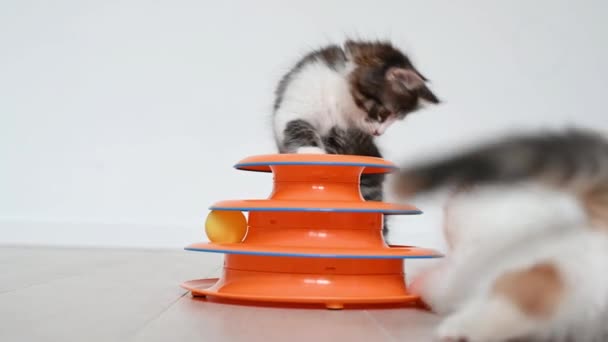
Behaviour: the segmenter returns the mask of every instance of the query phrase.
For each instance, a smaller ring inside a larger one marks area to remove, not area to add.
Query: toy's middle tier
[[[390,246],[386,244],[382,234],[383,213],[357,213],[325,212],[311,213],[296,211],[253,211],[249,213],[247,233],[243,241],[236,243],[212,243],[200,242],[189,245],[186,249],[194,251],[236,254],[301,257],[367,259],[431,258],[441,256],[437,251],[423,248],[408,246]]]
[[[294,247],[345,248],[381,248],[386,247],[381,230],[383,218],[381,213],[319,213],[313,214],[297,212],[250,212],[248,220],[248,231],[244,243],[271,246]]]

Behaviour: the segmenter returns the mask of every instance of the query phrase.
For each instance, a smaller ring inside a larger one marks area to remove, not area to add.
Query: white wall
[[[217,200],[267,196],[272,181],[268,175],[235,171],[230,167],[244,156],[275,152],[268,123],[274,84],[300,53],[349,34],[364,37],[388,37],[408,50],[421,70],[433,81],[434,88],[446,104],[409,118],[379,139],[387,158],[399,162],[449,150],[495,134],[516,129],[574,124],[608,130],[605,100],[608,83],[608,5],[603,1],[384,1],[381,6],[372,1],[204,1],[157,1],[8,0],[0,2],[0,243],[69,244],[119,246],[178,247],[203,238],[203,222],[209,205]],[[438,218],[436,208],[424,208],[428,215],[398,219],[392,240],[407,243],[435,243],[429,234]]]

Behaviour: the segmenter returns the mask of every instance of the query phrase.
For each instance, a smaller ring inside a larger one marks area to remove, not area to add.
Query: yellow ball
[[[211,211],[207,217],[205,224],[205,228],[206,234],[210,241],[216,243],[237,243],[242,241],[246,234],[247,230],[247,220],[244,214],[239,211],[227,211],[220,210],[216,211]]]

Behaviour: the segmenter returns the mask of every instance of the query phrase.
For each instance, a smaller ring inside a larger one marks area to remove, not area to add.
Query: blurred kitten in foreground
[[[411,290],[421,295],[434,311],[445,317],[435,333],[439,341],[470,342],[513,341],[608,341],[608,251],[608,141],[595,132],[577,130],[558,133],[543,133],[508,137],[442,160],[402,168],[392,190],[402,198],[449,188],[450,197],[445,207],[444,233],[448,244],[448,255],[437,264],[419,275],[413,282]]]

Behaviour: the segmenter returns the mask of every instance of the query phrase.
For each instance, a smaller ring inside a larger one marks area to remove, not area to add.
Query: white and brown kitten
[[[574,341],[579,342],[608,341],[608,213],[608,141],[600,135],[586,131],[571,131],[563,133],[513,136],[500,140],[446,159],[404,168],[397,178],[396,192],[405,197],[440,189],[449,189],[450,197],[445,208],[444,232],[449,248],[446,258],[413,279],[412,291],[421,295],[434,311],[446,317],[435,332],[439,341],[463,342],[524,341]]]
[[[358,155],[381,157],[381,153],[374,141],[374,137],[383,134],[390,125],[402,119],[408,114],[419,109],[423,103],[439,103],[438,98],[426,87],[426,80],[414,67],[407,56],[388,42],[372,42],[347,40],[343,46],[331,45],[305,55],[281,80],[276,90],[273,119],[275,139],[280,153],[320,153]],[[381,174],[365,175],[361,178],[361,189],[364,199],[380,201],[383,197],[382,184],[385,178]]]

